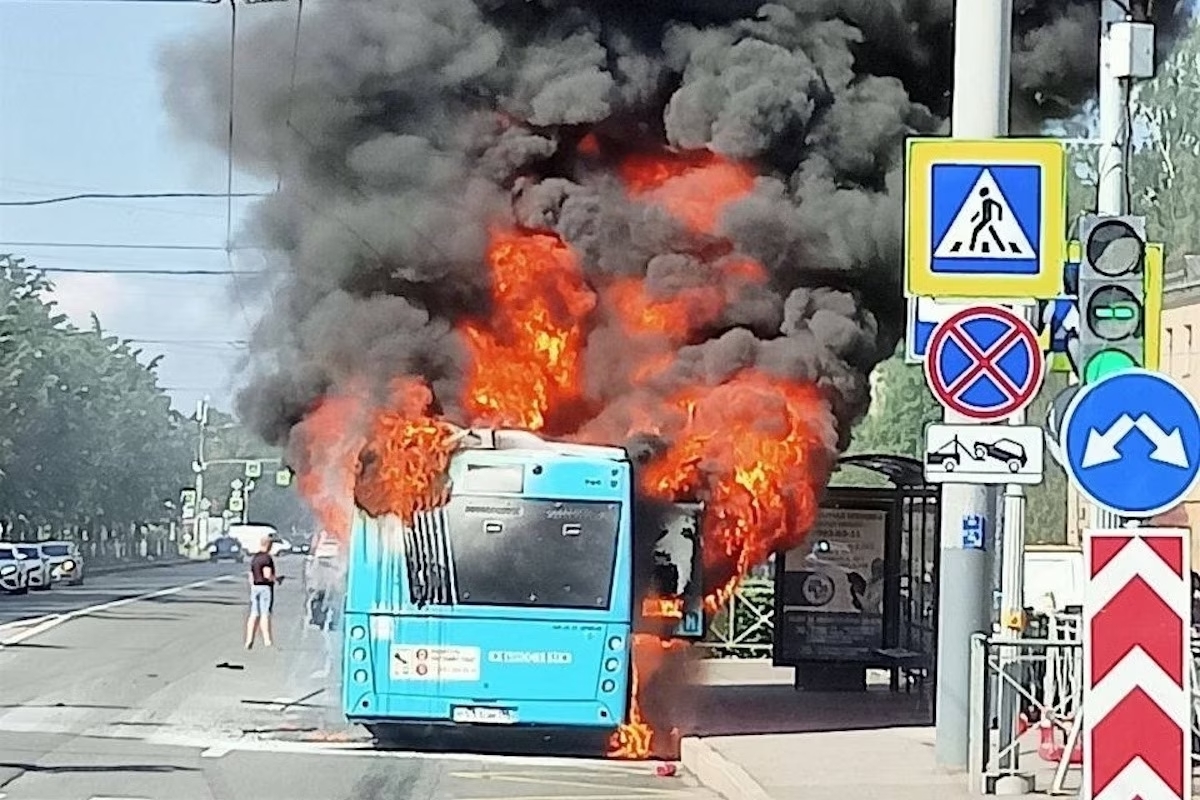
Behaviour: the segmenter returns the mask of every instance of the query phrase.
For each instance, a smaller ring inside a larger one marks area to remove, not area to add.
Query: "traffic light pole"
[[[1115,45],[1110,34],[1110,26],[1127,18],[1122,3],[1118,0],[1099,0],[1101,5],[1101,33],[1098,100],[1100,145],[1098,155],[1097,214],[1128,214],[1125,180],[1127,166],[1125,162],[1126,142],[1125,110],[1131,85],[1129,80],[1117,77],[1114,68]]]
[[[1121,0],[1099,0],[1101,7],[1101,30],[1098,99],[1100,145],[1098,155],[1096,213],[1116,215],[1129,213],[1126,188],[1126,109],[1133,82],[1117,77],[1114,66],[1116,44],[1110,33],[1112,25],[1127,18],[1125,8]],[[1092,528],[1114,528],[1120,526],[1120,519],[1106,510],[1090,505],[1089,522]]]
[[[938,586],[938,638],[936,676],[935,758],[941,767],[965,771],[969,763],[970,707],[970,638],[977,633],[991,633],[994,581],[990,552],[995,533],[991,494],[985,486],[944,484],[941,493]],[[1008,134],[1012,0],[955,0],[955,50],[951,129],[954,139],[992,139]],[[972,519],[984,520],[984,549],[964,548],[964,523]],[[946,410],[942,421],[953,425],[972,421]]]

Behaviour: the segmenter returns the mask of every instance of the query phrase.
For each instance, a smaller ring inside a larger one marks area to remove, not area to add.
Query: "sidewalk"
[[[706,660],[697,679],[697,715],[682,745],[681,763],[703,783],[730,800],[941,800],[964,800],[977,796],[969,791],[965,774],[949,774],[936,768],[933,752],[934,735],[928,699],[920,691],[892,693],[884,685],[864,693],[796,692],[792,686],[792,670],[772,668],[768,661]],[[1023,765],[1038,766],[1034,754],[1022,755]],[[1039,787],[1048,783],[1043,770],[1039,769]]]

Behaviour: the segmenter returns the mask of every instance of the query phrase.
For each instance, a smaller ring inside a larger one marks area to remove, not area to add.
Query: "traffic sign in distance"
[[[257,478],[262,476],[262,463],[259,461],[247,461],[244,466],[244,475],[248,478]]]
[[[977,425],[956,425],[932,424],[927,427],[923,474],[930,483],[982,484],[989,485],[1018,484],[1036,485],[1042,482],[1044,469],[1044,433],[1038,426]]]
[[[931,336],[925,370],[928,383],[936,399],[950,410],[977,421],[996,421],[1004,419],[1023,409],[1031,402],[1042,382],[1045,362],[1038,336],[1027,321],[1007,309],[994,306],[977,306],[957,313],[938,325]]]
[[[906,291],[907,295],[949,298],[992,298],[1049,299],[1061,294],[1065,247],[1065,150],[1058,141],[1009,139],[981,141],[913,138],[908,140],[906,199]]]
[[[1158,528],[1141,530],[1092,530],[1084,533],[1087,570],[1082,631],[1084,675],[1083,783],[1080,797],[1086,800],[1187,800],[1192,797],[1191,751],[1192,681],[1190,642],[1191,578],[1187,529]]]
[[[1062,448],[1066,471],[1080,492],[1090,501],[1120,516],[1142,518],[1155,516],[1180,504],[1200,481],[1200,408],[1181,386],[1165,375],[1141,369],[1132,369],[1109,376],[1076,392],[1064,414],[1062,425]]]

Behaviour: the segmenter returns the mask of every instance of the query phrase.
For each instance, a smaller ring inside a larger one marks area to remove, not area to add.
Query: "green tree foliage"
[[[1135,112],[1137,126],[1146,136],[1131,160],[1132,210],[1147,217],[1148,233],[1152,239],[1163,241],[1167,245],[1168,257],[1200,252],[1200,136],[1195,122],[1200,118],[1200,27],[1194,21],[1188,35],[1182,39],[1156,77],[1139,88]]]
[[[48,297],[52,284],[18,258],[0,257],[0,475],[0,521],[5,533],[24,535],[43,525],[57,531],[72,527],[116,527],[161,520],[168,514],[165,504],[188,478],[191,455],[186,432],[186,420],[171,410],[168,396],[157,386],[156,360],[143,365],[140,351],[102,331],[96,319],[88,330],[71,326]]]
[[[907,456],[918,460],[922,457],[924,445],[924,431],[927,424],[941,419],[941,408],[928,388],[922,366],[905,363],[902,346],[893,357],[878,366],[873,377],[873,403],[867,416],[855,430],[853,445],[849,452],[855,454],[878,453]]]
[[[1138,85],[1130,113],[1135,140],[1129,161],[1129,205],[1132,212],[1146,217],[1149,238],[1166,243],[1168,257],[1200,252],[1200,138],[1195,122],[1200,118],[1200,26],[1193,22],[1191,29],[1179,42],[1154,79]],[[1072,217],[1096,207],[1097,164],[1098,148],[1093,144],[1077,144],[1069,147],[1071,168],[1068,178],[1068,205]],[[1078,139],[1094,137],[1091,125],[1077,123],[1064,127],[1065,136]]]
[[[1044,480],[1040,485],[1026,487],[1026,542],[1039,544],[1067,544],[1067,495],[1068,481],[1065,473],[1047,451],[1045,459]],[[1057,394],[1068,385],[1068,374],[1048,372],[1041,390],[1027,411],[1028,424],[1041,425],[1045,419],[1050,404]]]

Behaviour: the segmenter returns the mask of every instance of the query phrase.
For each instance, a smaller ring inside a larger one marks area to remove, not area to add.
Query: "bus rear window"
[[[448,508],[448,525],[458,603],[465,605],[511,606],[586,609],[607,609],[610,604],[621,503],[600,501],[560,501],[456,495]]]

